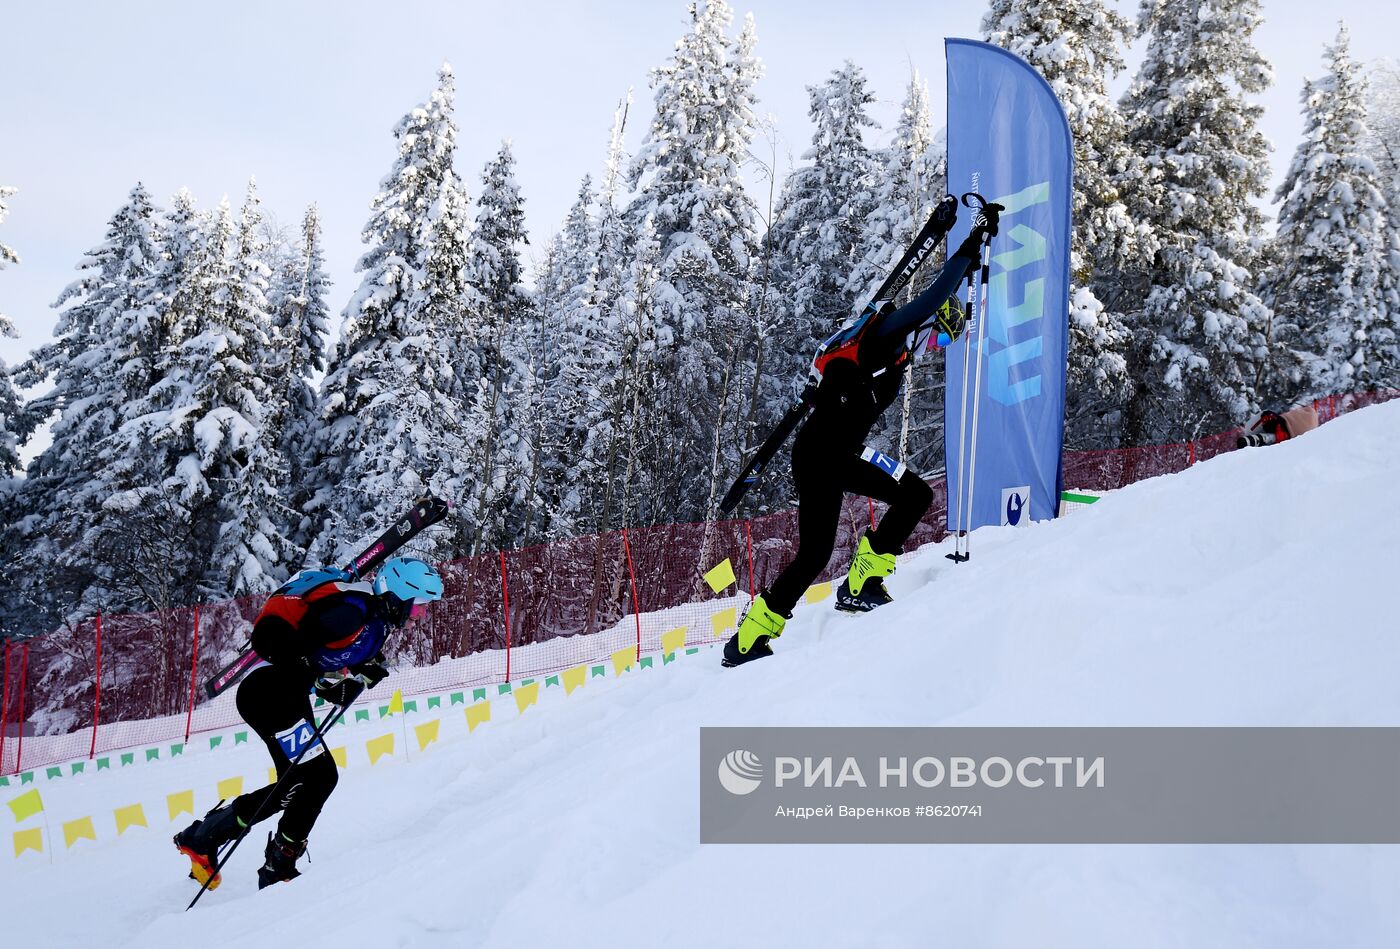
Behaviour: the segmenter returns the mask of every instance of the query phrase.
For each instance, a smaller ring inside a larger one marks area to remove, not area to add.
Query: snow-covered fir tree
[[[18,450],[22,437],[21,428],[22,400],[12,381],[9,367],[0,359],[0,564],[11,567],[20,550],[17,526],[20,519],[19,492],[22,483],[13,477],[20,467]],[[0,240],[0,271],[10,264],[19,262],[19,256],[7,245]],[[9,615],[13,605],[0,605],[0,641],[6,638],[12,619]],[[9,211],[5,200],[17,190],[12,187],[0,186],[0,224]],[[15,337],[17,333],[10,318],[0,311],[0,336]]]
[[[878,290],[946,191],[946,165],[943,136],[931,130],[928,87],[916,71],[911,77],[891,144],[879,154],[881,167],[875,188],[874,209],[867,221],[862,257],[850,274],[847,287],[854,305],[862,308]],[[944,372],[941,358],[919,358],[907,366],[900,412],[886,414],[878,424],[885,444],[897,447],[898,455],[915,470],[930,471],[941,465]],[[936,276],[938,259],[928,259],[896,302],[902,305]]]
[[[1367,115],[1370,137],[1367,143],[1368,152],[1376,163],[1384,190],[1387,204],[1387,235],[1383,277],[1392,282],[1400,271],[1400,65],[1393,60],[1383,60],[1373,66],[1368,75]],[[1389,310],[1390,331],[1400,336],[1400,305],[1392,303]],[[1400,379],[1392,374],[1386,388],[1400,387]]]
[[[579,476],[593,478],[593,530],[610,530],[635,524],[637,443],[634,428],[640,424],[638,393],[644,384],[640,370],[654,354],[653,337],[645,331],[645,300],[639,314],[634,271],[641,264],[634,257],[634,234],[629,230],[621,200],[626,160],[623,141],[632,99],[630,90],[614,114],[598,202],[594,285],[596,340],[607,361],[600,363],[594,383],[596,401],[589,409],[591,419],[582,457],[594,473],[578,472]],[[654,232],[652,244],[635,250],[644,257],[654,245]]]
[[[1380,60],[1367,73],[1366,109],[1368,132],[1367,148],[1380,171],[1382,180],[1387,183],[1388,205],[1395,206],[1394,196],[1400,189],[1400,64],[1393,60]]]
[[[312,379],[325,370],[325,349],[330,326],[328,298],[331,281],[326,272],[318,208],[313,204],[305,210],[297,252],[284,255],[269,296],[269,313],[280,356],[275,372],[270,376],[275,392],[264,427],[277,443],[288,476],[284,488],[284,504],[295,524],[293,539],[304,545],[309,542],[310,519],[297,516],[310,499],[311,474],[314,461],[313,442],[316,429],[317,395]]]
[[[1260,19],[1258,0],[1145,0],[1138,25],[1148,39],[1145,60],[1121,104],[1128,123],[1128,140],[1142,162],[1142,175],[1121,193],[1133,218],[1147,222],[1160,249],[1135,267],[1120,307],[1129,314],[1136,387],[1125,410],[1122,439],[1126,445],[1171,441],[1240,424],[1257,405],[1253,382],[1269,312],[1253,291],[1253,267],[1262,239],[1263,215],[1253,202],[1266,191],[1268,144],[1256,126],[1262,109],[1248,99],[1271,82],[1271,69],[1251,43]]]
[[[631,99],[629,94],[615,112],[601,185],[596,197],[584,190],[560,237],[570,286],[559,351],[562,366],[555,383],[556,396],[549,400],[557,408],[562,436],[559,447],[559,502],[553,533],[557,535],[609,530],[629,525],[631,513],[622,499],[633,496],[626,481],[632,447],[629,431],[634,422],[633,399],[638,367],[636,337],[627,314],[631,239],[619,200],[624,168],[623,136]],[[581,214],[589,203],[597,208],[591,216]]]
[[[785,277],[779,286],[787,311],[783,322],[792,330],[789,349],[795,352],[791,373],[799,374],[814,342],[828,336],[860,307],[849,286],[866,250],[867,231],[876,210],[877,163],[865,141],[865,130],[875,124],[867,109],[875,99],[860,68],[848,61],[821,84],[808,87],[809,115],[814,125],[811,148],[801,156],[811,163],[795,169],[787,179],[774,228],[777,234],[776,249]]]
[[[19,469],[18,448],[21,400],[11,380],[9,368],[0,359],[0,509],[11,514],[12,494],[7,488],[2,483]],[[0,271],[8,264],[19,262],[19,258],[12,248],[0,240]],[[0,224],[8,214],[7,199],[17,191],[14,187],[0,185]],[[0,336],[15,338],[17,333],[9,316],[0,311]],[[5,521],[7,525],[13,523],[14,517],[6,516]]]
[[[462,364],[470,368],[465,383],[467,461],[472,482],[463,507],[463,518],[473,526],[470,550],[492,549],[507,544],[518,521],[512,521],[512,511],[531,465],[529,443],[521,438],[513,411],[515,394],[523,389],[534,358],[527,329],[532,302],[523,282],[522,248],[528,243],[524,227],[523,199],[515,177],[515,158],[507,140],[483,169],[475,226],[467,247],[467,274],[477,302],[467,310],[464,341],[470,357]]]
[[[113,437],[114,468],[123,483],[112,503],[122,516],[100,538],[116,548],[132,530],[158,520],[177,521],[189,531],[189,571],[203,598],[266,592],[282,581],[300,552],[287,538],[289,518],[280,493],[287,476],[275,447],[263,439],[270,388],[267,372],[280,360],[271,356],[266,298],[268,276],[259,235],[261,218],[255,184],[250,181],[246,200],[236,222],[226,200],[210,223],[192,215],[186,198],[178,194],[169,223],[170,241],[162,274],[164,320],[171,330],[159,377]]]
[[[272,591],[299,565],[302,551],[289,537],[296,522],[285,502],[289,473],[280,448],[286,415],[277,386],[286,371],[285,352],[274,354],[271,318],[265,309],[269,275],[261,235],[261,213],[255,183],[250,180],[246,200],[239,217],[228,282],[214,310],[209,345],[191,339],[185,346],[207,356],[207,383],[197,388],[205,415],[192,426],[201,467],[218,500],[216,516],[219,522],[206,582],[210,589],[238,596]]]
[[[559,444],[560,434],[568,422],[555,401],[562,367],[558,354],[562,346],[563,324],[561,316],[567,294],[562,234],[556,234],[548,244],[543,258],[537,265],[534,281],[533,306],[523,331],[529,340],[528,373],[521,381],[525,391],[517,395],[517,431],[522,441],[521,455],[526,465],[521,492],[522,525],[516,543],[526,545],[540,542],[559,529],[568,537],[580,532],[558,515],[558,495],[567,490],[566,456]]]
[[[1261,380],[1274,403],[1289,404],[1308,388],[1318,394],[1370,389],[1393,375],[1396,341],[1390,316],[1395,305],[1395,285],[1388,258],[1387,209],[1378,168],[1365,150],[1369,139],[1364,103],[1365,85],[1359,66],[1351,57],[1349,32],[1342,25],[1333,43],[1325,48],[1326,72],[1318,79],[1305,81],[1301,97],[1305,128],[1289,170],[1274,199],[1281,203],[1276,241],[1279,266],[1263,276],[1262,296],[1275,312],[1275,324],[1295,331],[1271,340],[1272,347],[1311,353],[1316,356],[1309,378],[1285,378],[1290,364],[1269,365]]]
[[[356,265],[362,281],[344,310],[341,338],[334,350],[320,394],[320,424],[316,438],[315,492],[307,507],[320,523],[309,558],[337,563],[416,498],[430,491],[459,504],[469,489],[460,459],[468,450],[461,419],[459,368],[466,357],[457,340],[462,330],[464,248],[463,192],[452,169],[457,131],[452,118],[454,83],[450,66],[444,65],[429,100],[406,114],[393,129],[398,155],[371,204],[371,215],[361,234],[369,247]],[[448,557],[452,547],[422,551]]]
[[[153,282],[161,254],[155,227],[155,210],[148,192],[139,183],[108,223],[104,241],[86,255],[78,265],[81,276],[61,293],[55,305],[61,308],[52,342],[37,349],[19,371],[19,382],[26,387],[49,383],[51,387],[25,407],[33,418],[57,416],[50,429],[51,443],[30,463],[20,495],[20,508],[28,513],[20,525],[21,559],[13,601],[21,604],[33,626],[52,626],[105,609],[140,609],[194,600],[191,590],[167,591],[171,598],[162,602],[158,591],[129,589],[114,574],[117,565],[93,543],[116,514],[108,504],[119,491],[111,451],[112,438],[134,407],[142,404],[153,381],[163,341]]]
[[[553,367],[543,385],[541,403],[549,403],[550,450],[558,464],[549,480],[558,490],[550,504],[554,529],[566,535],[588,533],[598,521],[591,504],[599,486],[597,460],[587,448],[593,426],[603,421],[598,392],[599,380],[610,358],[616,358],[599,320],[597,229],[593,218],[595,199],[591,176],[584,176],[578,196],[551,248],[551,284],[539,287],[540,326],[535,341],[543,364]],[[536,463],[548,465],[548,461],[541,456]]]
[[[657,351],[646,371],[666,380],[648,407],[647,425],[659,441],[645,462],[647,487],[639,506],[643,521],[706,519],[718,501],[721,483],[740,463],[743,399],[752,389],[754,343],[749,315],[754,305],[752,271],[758,245],[756,216],[741,175],[756,126],[754,85],[761,71],[754,53],[757,32],[750,17],[736,39],[727,36],[732,14],[723,0],[690,4],[691,28],[678,42],[669,63],[652,71],[656,114],[630,172],[638,188],[626,214],[636,230],[650,217],[660,249],[661,282],[655,287]]]
[[[1075,176],[1072,210],[1069,359],[1067,377],[1067,440],[1077,445],[1102,447],[1117,442],[1119,413],[1131,389],[1127,359],[1128,335],[1121,307],[1126,300],[1119,279],[1132,262],[1153,252],[1152,236],[1145,223],[1132,221],[1121,195],[1138,176],[1137,161],[1126,145],[1125,118],[1107,94],[1107,82],[1124,68],[1123,49],[1134,34],[1133,24],[1102,0],[993,0],[981,23],[985,39],[1026,59],[1049,83],[1064,108],[1074,143]]]

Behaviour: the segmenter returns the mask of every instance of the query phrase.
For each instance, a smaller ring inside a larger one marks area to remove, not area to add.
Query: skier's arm
[[[875,329],[875,337],[882,342],[903,338],[934,318],[939,308],[956,293],[959,285],[971,266],[976,266],[979,262],[976,257],[964,257],[960,248],[958,253],[951,257],[930,286],[917,297],[885,318]]]

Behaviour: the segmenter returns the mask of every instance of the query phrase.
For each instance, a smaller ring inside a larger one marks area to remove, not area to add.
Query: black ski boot
[[[838,589],[836,597],[835,608],[840,611],[854,613],[864,613],[890,603],[893,599],[885,588],[882,580],[878,578],[867,579],[859,595],[851,593],[849,579],[844,580]]]
[[[235,814],[233,803],[213,808],[202,820],[197,820],[172,837],[177,849],[191,860],[190,877],[201,884],[208,882],[208,889],[216,889],[221,882],[218,863],[218,850],[226,843],[235,839],[243,830],[243,826]]]
[[[301,874],[295,867],[296,860],[306,852],[306,841],[291,841],[280,832],[270,832],[265,853],[265,863],[258,871],[259,890],[275,883],[292,880]]]

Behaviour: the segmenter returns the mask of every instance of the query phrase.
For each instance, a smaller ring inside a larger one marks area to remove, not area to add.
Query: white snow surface
[[[111,808],[193,785],[199,812],[212,805],[214,781],[266,770],[265,751],[248,746],[39,784],[52,821],[90,812],[109,832],[49,856],[0,854],[0,927],[7,945],[136,947],[553,946],[965,946],[1186,947],[1393,946],[1400,943],[1400,848],[1375,846],[701,846],[698,841],[698,728],[703,725],[939,724],[956,725],[1393,725],[1400,717],[1400,642],[1393,610],[1394,476],[1400,469],[1400,401],[1360,411],[1279,446],[1228,453],[1180,474],[1134,484],[1059,522],[975,532],[970,563],[953,565],[940,544],[902,563],[890,586],[898,601],[872,617],[844,617],[823,604],[801,606],[771,659],[724,671],[713,648],[657,668],[592,681],[569,697],[554,687],[521,716],[503,695],[489,721],[468,735],[460,707],[444,713],[443,739],[425,751],[347,768],[314,833],[300,880],[257,892],[262,832],[235,854],[222,887],[183,913],[196,889],[168,838],[181,825],[147,805],[151,828],[111,835]]]

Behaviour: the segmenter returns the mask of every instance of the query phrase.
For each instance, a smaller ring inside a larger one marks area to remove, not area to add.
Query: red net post
[[[192,646],[191,672],[186,724],[184,741],[188,742],[191,730],[192,716],[195,703],[198,663],[200,612],[200,606],[196,605],[193,615]]]
[[[754,564],[752,538],[752,524],[751,520],[745,520],[745,527],[746,553],[748,568],[748,576],[750,595],[751,600],[756,598]]]
[[[96,617],[95,626],[95,669],[94,704],[92,737],[89,756],[90,760],[95,757],[95,753],[100,716],[101,687],[102,671],[102,615],[99,611]]]
[[[622,535],[626,560],[628,568],[632,601],[631,605],[636,625],[636,657],[640,662],[642,647],[641,616],[640,605],[638,599],[636,577],[627,529],[623,528]]]
[[[870,527],[873,531],[876,527],[876,519],[873,498],[867,498]]]
[[[1193,440],[1188,443],[1188,466],[1194,466],[1196,462],[1196,452],[1195,441]]]
[[[0,678],[0,775],[5,772],[4,761],[5,763],[4,750],[6,733],[8,725],[10,659],[11,655],[11,641],[6,639],[5,644],[3,666],[3,678]]]
[[[25,693],[27,678],[28,654],[29,648],[27,640],[21,647],[19,693],[19,709],[16,721],[18,725],[18,744],[15,771],[16,775],[21,771],[22,763],[25,711]]]
[[[505,634],[505,671],[504,678],[505,682],[510,682],[511,635],[509,593],[508,586],[505,553],[501,550],[499,557],[503,605],[503,611]]]

